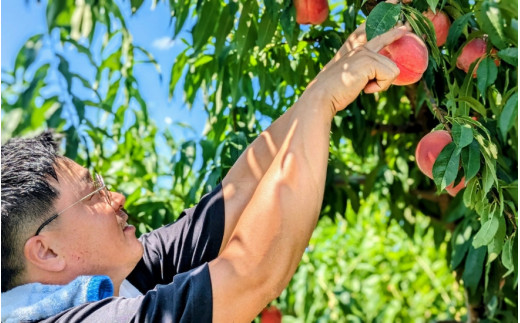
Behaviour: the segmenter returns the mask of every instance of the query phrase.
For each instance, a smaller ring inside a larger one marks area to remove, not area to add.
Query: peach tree
[[[161,132],[151,119],[133,69],[143,62],[161,68],[149,51],[133,43],[123,6],[133,13],[143,10],[144,0],[117,1],[113,0],[48,0],[46,8],[48,32],[32,36],[18,53],[13,71],[2,71],[2,141],[14,135],[29,135],[49,126],[65,134],[65,154],[106,174],[110,184],[127,194],[132,219],[142,233],[174,219],[177,211],[196,202],[199,196],[217,185],[244,149],[272,121],[288,109],[347,38],[361,23],[366,23],[367,38],[373,38],[400,23],[407,23],[427,52],[427,62],[415,81],[372,96],[364,94],[333,119],[327,182],[321,217],[329,222],[355,221],[356,214],[382,202],[384,213],[414,242],[418,235],[432,233],[438,248],[447,248],[448,268],[464,286],[468,321],[517,321],[518,301],[518,129],[517,118],[518,92],[518,2],[506,0],[412,0],[390,3],[373,0],[331,1],[254,0],[242,1],[206,0],[165,0],[171,11],[173,36],[186,44],[169,72],[169,92],[182,91],[188,106],[203,100],[208,123],[201,138],[181,142],[167,131]],[[417,148],[423,136],[441,130],[449,136],[433,154],[426,143],[425,159]],[[340,301],[345,294],[332,295],[343,317],[363,312],[363,305]],[[401,55],[398,48],[389,55],[397,61],[405,56],[404,64],[415,64],[414,54],[405,45]],[[306,308],[284,292],[279,301],[287,311]],[[79,73],[70,54],[80,54],[90,73]],[[169,187],[157,185],[161,175],[175,178]],[[169,146],[168,157],[157,147],[157,136]],[[303,272],[314,265],[303,259]],[[102,41],[94,36],[97,29],[105,35]],[[327,309],[313,309],[316,318]]]
[[[216,153],[206,166],[207,173],[199,178],[202,184],[212,186],[228,169],[241,151],[262,129],[262,121],[274,119],[289,107],[352,31],[364,21],[369,39],[395,26],[399,21],[408,23],[415,34],[425,40],[429,55],[427,67],[419,81],[406,86],[393,86],[387,92],[376,95],[362,95],[344,111],[334,118],[327,186],[322,211],[322,217],[344,216],[348,209],[359,210],[361,204],[372,194],[391,202],[389,215],[412,237],[414,233],[417,212],[431,216],[431,227],[439,244],[449,239],[449,261],[451,268],[463,284],[467,295],[468,320],[473,321],[484,318],[505,321],[515,321],[517,309],[518,246],[517,227],[518,130],[517,121],[518,87],[517,4],[510,1],[405,1],[396,4],[365,1],[331,2],[329,18],[318,25],[299,25],[295,19],[299,14],[291,1],[266,0],[240,3],[197,2],[198,20],[193,29],[193,46],[180,56],[172,71],[172,76],[184,70],[184,92],[192,101],[198,88],[204,88],[211,128],[202,144],[207,151]],[[433,130],[446,130],[452,139],[434,159],[431,179],[421,173],[415,161],[415,150],[421,138]],[[463,190],[447,194],[446,189],[451,183]],[[172,77],[171,89],[175,88],[177,79]],[[357,156],[342,156],[351,151]],[[476,40],[484,45],[472,46]]]

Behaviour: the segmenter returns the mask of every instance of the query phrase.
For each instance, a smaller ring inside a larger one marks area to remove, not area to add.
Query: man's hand
[[[336,55],[325,67],[309,85],[306,91],[318,95],[328,106],[334,114],[353,102],[363,89],[366,93],[374,93],[387,89],[399,74],[399,69],[391,60],[377,53],[383,48],[403,36],[407,31],[407,27],[403,26],[394,29],[367,42],[363,24],[361,25],[340,49]]]

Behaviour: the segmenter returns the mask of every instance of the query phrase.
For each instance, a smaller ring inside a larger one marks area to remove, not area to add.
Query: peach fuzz
[[[420,80],[428,65],[428,51],[426,46],[422,40],[416,35],[408,31],[406,34],[381,50],[379,53],[391,59],[396,64],[400,71],[399,76],[394,80],[392,84],[397,85],[407,85],[415,83]]]
[[[446,13],[442,11],[438,11],[435,13],[430,9],[422,14],[431,21],[434,27],[435,32],[436,36],[436,43],[437,47],[442,46],[446,42],[451,24],[450,20]]]
[[[486,52],[487,42],[483,39],[479,38],[475,38],[466,44],[463,48],[460,55],[457,59],[456,66],[460,69],[467,73],[468,73],[470,67],[473,62],[480,59],[485,56]],[[478,68],[478,62],[473,71],[473,77],[476,77],[476,73]],[[495,59],[495,65],[498,66],[500,65],[500,61]],[[496,49],[492,48],[491,53],[496,53]]]
[[[327,18],[329,13],[328,0],[293,0],[294,5],[296,10],[296,22],[299,24],[310,24],[317,25],[323,23]]]

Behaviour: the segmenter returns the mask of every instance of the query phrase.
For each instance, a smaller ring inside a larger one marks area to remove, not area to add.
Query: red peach
[[[280,310],[275,306],[271,305],[272,306],[266,307],[261,313],[260,323],[281,323],[282,319],[282,314]]]
[[[449,17],[443,11],[439,11],[435,14],[430,9],[422,14],[431,21],[434,27],[435,32],[436,36],[436,42],[437,48],[441,46],[446,42],[451,24]]]
[[[409,32],[389,45],[382,49],[379,53],[391,59],[396,64],[400,71],[399,76],[394,80],[392,84],[397,85],[407,85],[415,83],[420,80],[428,65],[428,51],[426,46],[422,40],[416,35],[410,32]]]
[[[432,179],[434,178],[432,172],[435,161],[445,146],[452,142],[451,134],[444,130],[437,130],[439,131],[434,131],[424,136],[418,143],[415,154],[417,164],[420,170],[427,176]],[[455,196],[459,191],[465,187],[465,178],[463,177],[458,185],[454,188],[452,183],[446,187],[446,191],[452,196]]]
[[[299,24],[310,24],[317,25],[323,23],[327,18],[329,13],[328,0],[293,0],[296,11],[296,22]]]
[[[423,137],[419,142],[416,149],[415,155],[417,164],[420,170],[427,176],[433,180],[433,176],[432,172],[434,163],[440,153],[445,146],[452,142],[452,138],[448,132],[444,130],[440,130],[431,132]]]
[[[480,38],[475,38],[466,44],[463,49],[461,53],[457,59],[456,66],[460,69],[468,73],[470,67],[472,63],[478,59],[479,61],[486,53],[486,48],[487,44],[485,40]],[[476,73],[478,68],[478,62],[473,71],[473,77],[476,77]],[[500,66],[500,62],[497,58],[495,61],[496,66]],[[493,48],[491,51],[492,55],[497,52],[497,50]]]

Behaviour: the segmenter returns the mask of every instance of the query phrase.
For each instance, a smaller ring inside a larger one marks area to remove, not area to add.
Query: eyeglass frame
[[[105,184],[102,176],[97,173],[94,174],[95,179],[94,184],[100,186],[90,193],[52,216],[45,221],[40,225],[36,231],[35,236],[39,235],[39,234],[44,227],[54,220],[60,215],[71,208],[91,197],[103,190],[104,190],[105,201],[112,207],[112,201],[110,192]]]

